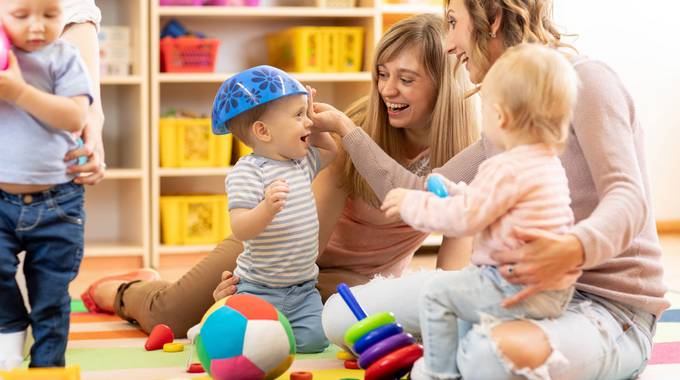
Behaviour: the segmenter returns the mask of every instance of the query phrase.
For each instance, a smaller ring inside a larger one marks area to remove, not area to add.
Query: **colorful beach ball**
[[[238,379],[243,380],[251,380],[274,379],[286,371],[293,362],[295,351],[295,340],[288,319],[272,305],[259,297],[246,294],[238,294],[218,301],[205,313],[195,343],[198,356],[205,370],[216,380]]]

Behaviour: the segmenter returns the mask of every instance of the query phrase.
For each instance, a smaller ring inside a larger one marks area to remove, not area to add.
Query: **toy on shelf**
[[[206,39],[204,34],[198,32],[188,31],[180,22],[175,19],[171,19],[163,28],[161,32],[161,41],[160,46],[161,52],[161,72],[214,72],[217,53],[220,42],[218,39]]]
[[[11,43],[2,25],[0,25],[0,71],[3,71],[7,69],[9,64],[9,52],[11,48]]]
[[[99,46],[100,74],[113,76],[117,75],[126,76],[130,74],[132,61],[131,27],[124,25],[102,25],[98,34]]]
[[[252,380],[273,379],[284,373],[292,364],[295,353],[295,339],[290,325],[286,317],[271,304],[256,296],[245,294],[238,294],[217,301],[205,314],[200,323],[199,332],[194,338],[197,354],[204,369],[216,380]]]
[[[367,316],[346,284],[340,283],[337,288],[339,293],[358,321],[346,331],[344,339],[346,344],[350,346],[359,356],[358,364],[362,368],[366,369],[365,380],[393,379],[400,378],[409,372],[414,362],[423,355],[423,349],[410,334],[404,332],[401,326],[395,323],[395,318],[392,313],[384,312]]]
[[[441,176],[437,175],[430,175],[427,179],[427,190],[441,198],[446,198],[449,194],[446,185],[443,180]]]

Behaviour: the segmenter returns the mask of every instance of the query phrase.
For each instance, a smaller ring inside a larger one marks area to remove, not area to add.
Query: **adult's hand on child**
[[[269,211],[274,215],[281,211],[283,208],[289,192],[289,187],[285,180],[277,179],[270,184],[265,190],[265,200]]]
[[[90,116],[82,135],[83,145],[76,149],[69,151],[64,158],[64,161],[70,161],[82,156],[87,157],[87,161],[81,165],[73,165],[67,168],[67,172],[78,176],[74,181],[79,184],[92,185],[96,185],[104,178],[106,170],[105,155],[103,144],[101,137],[101,125],[104,121],[93,120]],[[89,173],[86,175],[81,175],[85,173]],[[96,123],[100,123],[98,127]]]
[[[575,284],[582,272],[580,268],[584,261],[584,253],[582,245],[576,236],[572,234],[558,234],[542,230],[532,229],[525,229],[516,227],[514,231],[516,237],[526,243],[518,249],[502,252],[491,252],[491,258],[498,262],[501,275],[510,283],[525,285],[524,289],[503,302],[503,307],[510,307],[535,294],[544,291],[565,289]]]
[[[213,292],[213,296],[216,302],[221,299],[235,294],[237,290],[236,286],[240,280],[238,276],[234,276],[232,272],[228,271],[224,271],[221,276],[221,281]]]
[[[23,78],[16,56],[13,51],[10,50],[8,56],[8,67],[5,71],[0,71],[0,99],[10,102],[15,103],[26,88],[26,84]]]
[[[330,105],[325,103],[314,102],[314,98],[316,94],[316,90],[307,85],[308,95],[308,117],[313,121],[312,130],[320,132],[330,132],[335,133],[343,137],[353,129],[356,127],[350,118],[342,112]]]
[[[389,191],[385,197],[381,209],[389,219],[395,216],[400,216],[400,210],[404,199],[408,192],[407,189],[400,188],[396,188]]]

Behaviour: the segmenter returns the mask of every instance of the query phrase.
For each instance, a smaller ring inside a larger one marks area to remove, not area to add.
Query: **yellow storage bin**
[[[339,63],[340,53],[339,51],[340,47],[340,36],[336,27],[320,27],[319,32],[321,36],[321,43],[323,48],[321,57],[322,61],[322,70],[325,72],[340,72],[340,67]]]
[[[295,72],[360,72],[362,67],[364,27],[320,27],[306,26],[304,27],[294,27],[269,35],[267,39],[269,63],[286,71]]]
[[[160,167],[218,167],[229,166],[232,146],[232,135],[214,135],[211,130],[211,119],[207,118],[160,118]]]
[[[319,28],[306,26],[307,27],[293,27],[267,36],[267,45],[269,60],[270,64],[279,68],[285,71],[296,72],[322,72],[321,34],[319,32]]]
[[[227,195],[198,195],[196,196],[161,196],[160,204],[162,233],[162,243],[169,245],[194,245],[218,243],[231,233],[229,217],[227,209]]]
[[[337,51],[339,55],[337,59],[339,70],[341,72],[357,72],[361,71],[364,45],[364,29],[361,27],[338,27],[338,46]]]

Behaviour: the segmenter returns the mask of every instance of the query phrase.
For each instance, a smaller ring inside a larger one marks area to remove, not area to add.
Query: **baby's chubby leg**
[[[315,353],[322,352],[328,347],[329,343],[323,331],[321,318],[323,307],[320,294],[316,288],[314,281],[309,281],[293,288],[287,299],[284,313],[290,321],[296,340],[296,349],[298,353]]]

